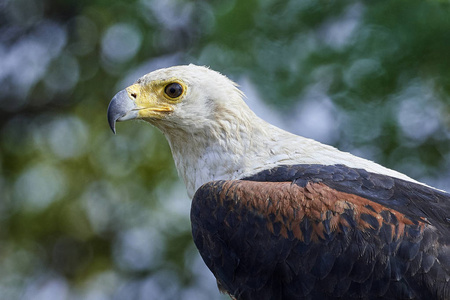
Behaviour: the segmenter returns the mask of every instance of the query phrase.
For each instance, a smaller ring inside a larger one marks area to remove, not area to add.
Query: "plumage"
[[[445,218],[449,211],[448,194],[399,179],[389,178],[391,182],[380,184],[380,175],[342,166],[296,165],[278,167],[241,180],[217,181],[207,183],[199,189],[193,199],[191,214],[194,240],[209,268],[216,274],[220,273],[219,283],[239,299],[326,299],[339,296],[396,299],[446,299],[449,294],[447,266],[439,262],[438,256],[446,256],[450,231],[448,222]],[[430,200],[440,205],[442,210],[436,213],[436,218],[425,218]],[[407,191],[425,190],[427,197],[413,202],[407,197]],[[219,258],[212,255],[204,240],[215,245],[221,244]],[[375,192],[380,189],[386,190],[385,197],[378,199]],[[224,207],[227,214],[216,214],[216,210]],[[351,185],[344,179],[346,174],[351,174]],[[300,284],[306,277],[308,283],[306,287]],[[278,174],[295,174],[287,178]],[[360,186],[359,192],[350,186]],[[436,274],[446,275],[437,278]],[[229,265],[225,269],[221,264]]]
[[[236,299],[450,299],[450,194],[429,187],[395,171],[312,140],[297,136],[270,125],[257,117],[244,103],[242,93],[224,76],[207,68],[190,65],[163,69],[147,74],[131,86],[114,97],[108,109],[108,120],[114,132],[115,122],[138,118],[147,121],[161,130],[168,140],[178,170],[192,199],[191,216],[193,239],[203,259],[216,278],[220,289]]]

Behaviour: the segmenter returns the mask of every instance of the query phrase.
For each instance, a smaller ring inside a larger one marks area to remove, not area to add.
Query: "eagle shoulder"
[[[216,181],[206,183],[196,193],[192,201],[191,216],[193,237],[203,259],[218,280],[220,286],[236,299],[325,299],[339,297],[383,297],[387,299],[409,298],[414,299],[445,299],[449,297],[450,255],[448,244],[448,215],[449,195],[422,185],[343,166],[298,165],[277,167],[240,180]]]

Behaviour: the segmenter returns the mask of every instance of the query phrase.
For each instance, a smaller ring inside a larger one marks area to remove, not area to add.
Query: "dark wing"
[[[205,184],[195,194],[192,204],[191,217],[194,240],[205,262],[216,277],[221,288],[237,299],[369,299],[450,299],[450,250],[448,245],[449,233],[449,195],[417,184],[342,166],[299,165],[295,166],[285,166],[262,172],[244,180],[218,181]]]

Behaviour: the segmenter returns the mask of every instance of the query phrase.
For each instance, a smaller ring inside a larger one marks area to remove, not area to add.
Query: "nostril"
[[[137,94],[135,93],[131,93],[131,95],[135,100],[137,98]]]

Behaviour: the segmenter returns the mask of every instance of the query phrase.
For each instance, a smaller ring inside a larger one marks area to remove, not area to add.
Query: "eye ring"
[[[174,83],[170,83],[165,87],[164,91],[166,95],[170,98],[175,99],[179,97],[183,94],[183,86],[180,84],[176,82],[172,82]]]

